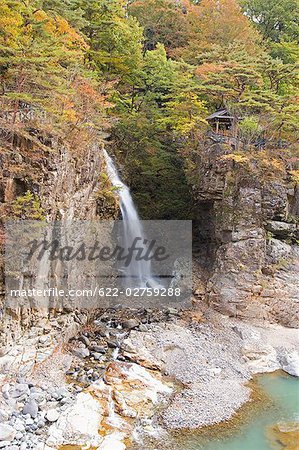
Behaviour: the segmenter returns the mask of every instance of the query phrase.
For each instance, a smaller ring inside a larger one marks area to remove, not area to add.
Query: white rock
[[[10,425],[4,424],[0,424],[0,441],[12,441],[14,438],[16,433],[14,429]]]
[[[211,376],[215,376],[220,374],[222,370],[221,368],[217,367],[212,367],[214,368],[209,368],[208,371]]]
[[[9,393],[10,397],[15,398],[19,398],[25,396],[26,396],[30,393],[29,389],[28,384],[22,383],[18,383],[10,389]]]
[[[257,373],[272,372],[280,369],[280,365],[275,348],[270,345],[251,341],[247,342],[242,349],[242,353],[248,367],[252,373]]]
[[[21,432],[25,430],[24,424],[23,424],[22,420],[21,420],[18,418],[17,418],[14,424],[14,427],[16,431],[20,431]]]
[[[125,437],[123,433],[115,432],[105,437],[103,441],[97,450],[124,450],[126,449],[126,445],[122,442],[124,438]]]
[[[299,377],[299,353],[294,350],[288,353],[286,352],[280,357],[281,367],[284,371],[293,376]]]
[[[56,409],[51,409],[47,411],[46,416],[45,416],[48,421],[52,422],[56,422],[58,419],[60,414],[59,413]]]
[[[8,420],[9,416],[9,415],[8,411],[3,410],[5,409],[0,409],[0,422],[3,422]]]
[[[70,406],[68,409],[61,414],[57,422],[50,427],[49,432],[49,437],[47,441],[47,445],[52,446],[56,448],[66,442],[79,444],[83,443],[90,442],[92,446],[97,446],[101,443],[101,438],[98,432],[102,418],[102,410],[99,403],[91,394],[82,392],[77,396],[75,404]]]
[[[89,352],[88,348],[76,348],[78,349],[74,349],[73,352],[76,356],[81,358],[85,358],[90,356],[90,350]]]

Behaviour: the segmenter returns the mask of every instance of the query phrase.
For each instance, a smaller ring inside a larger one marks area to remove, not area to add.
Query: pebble
[[[107,342],[108,346],[111,348],[118,348],[119,345],[116,339],[109,339]]]
[[[9,413],[7,411],[0,409],[0,422],[2,422],[7,421],[9,417]]]
[[[18,398],[26,396],[30,393],[28,384],[16,384],[9,392],[9,396],[13,398]]]
[[[50,422],[54,422],[58,420],[59,416],[59,412],[55,409],[51,409],[47,411],[46,415],[46,419]]]
[[[88,348],[83,347],[81,348],[77,348],[73,350],[73,352],[76,356],[81,358],[85,358],[90,356],[90,350],[89,352]]]
[[[26,403],[22,411],[24,415],[29,414],[32,418],[36,418],[38,413],[38,405],[36,401],[32,399],[30,399],[28,403]]]
[[[133,318],[131,319],[124,320],[122,324],[123,328],[127,329],[131,329],[136,328],[138,327],[140,322],[136,319]]]
[[[22,420],[18,418],[17,418],[14,424],[14,429],[19,432],[25,431],[24,430],[25,428]]]
[[[30,417],[28,418],[26,418],[25,422],[27,426],[34,424],[34,420]]]
[[[89,338],[83,335],[81,335],[78,340],[82,342],[88,347],[91,345],[90,340],[88,339]]]
[[[95,345],[91,347],[91,350],[96,353],[98,353],[105,354],[106,352],[106,347],[104,346]]]

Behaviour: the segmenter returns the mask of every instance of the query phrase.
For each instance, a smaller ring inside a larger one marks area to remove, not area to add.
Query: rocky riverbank
[[[253,374],[281,369],[299,377],[298,331],[275,325],[257,323],[253,325],[207,310],[202,313],[180,313],[171,308],[163,314],[151,311],[141,312],[133,318],[122,312],[108,311],[97,316],[90,324],[81,326],[81,330],[66,344],[54,347],[52,353],[25,373],[22,364],[14,376],[7,375],[2,380],[0,440],[0,447],[10,450],[43,449],[56,449],[64,445],[79,445],[89,448],[122,450],[131,446],[134,442],[141,446],[145,437],[159,438],[171,430],[194,429],[227,420],[250,398],[250,389],[246,384]],[[39,344],[50,341],[51,332],[38,339]]]

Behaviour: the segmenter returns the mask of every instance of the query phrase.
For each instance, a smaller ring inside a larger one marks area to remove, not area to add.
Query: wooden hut
[[[226,109],[222,109],[217,111],[206,118],[207,121],[211,126],[216,134],[220,134],[229,135],[233,133],[233,126],[236,120],[236,118],[235,117],[230,115],[228,111]]]

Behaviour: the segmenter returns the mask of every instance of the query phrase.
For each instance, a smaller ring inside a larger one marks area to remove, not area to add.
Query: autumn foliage
[[[297,0],[193,0],[51,0],[2,0],[0,7],[0,69],[1,103],[0,128],[7,130],[23,129],[28,133],[52,135],[76,152],[84,151],[84,143],[99,142],[109,131],[112,148],[117,159],[126,167],[124,175],[128,178],[144,218],[152,217],[146,205],[155,204],[155,218],[187,218],[186,205],[190,197],[189,186],[184,167],[192,162],[192,154],[200,150],[199,144],[211,130],[206,118],[216,110],[226,108],[235,119],[233,132],[234,144],[242,152],[257,152],[260,144],[269,151],[293,152],[290,170],[296,172],[299,131],[298,83],[299,37],[298,19],[299,11]]]

